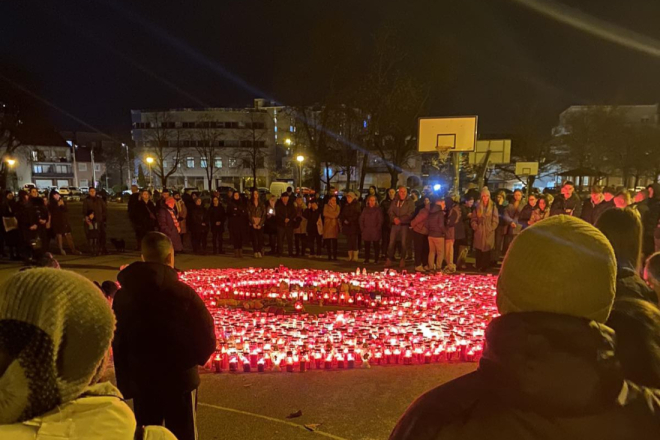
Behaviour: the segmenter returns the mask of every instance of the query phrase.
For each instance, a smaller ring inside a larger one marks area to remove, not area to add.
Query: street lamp
[[[299,168],[299,180],[298,185],[301,189],[301,193],[302,191],[302,180],[303,182],[302,169],[303,163],[305,159],[306,158],[302,155],[298,155],[296,158]]]
[[[154,158],[150,156],[149,156],[145,158],[148,165],[150,178],[150,187],[153,188],[153,184],[152,165],[153,161],[154,163]]]
[[[285,143],[287,146],[291,146],[292,142],[290,138],[287,138],[285,141]]]
[[[8,158],[6,161],[9,167],[10,173],[10,175],[12,170],[13,172],[13,168],[16,163],[16,160],[11,158]],[[15,189],[13,179],[12,180],[12,188]],[[10,177],[11,179],[11,176]]]

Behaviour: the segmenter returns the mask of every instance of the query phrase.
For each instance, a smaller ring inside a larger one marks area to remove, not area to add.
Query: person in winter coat
[[[427,221],[429,214],[431,203],[430,199],[428,197],[424,197],[422,207],[411,221],[410,225],[412,232],[414,248],[414,252],[415,270],[419,272],[423,272],[429,269],[427,263],[429,260],[429,239],[428,241],[429,232],[427,226]]]
[[[604,199],[602,186],[594,185],[591,189],[591,194],[590,199],[584,201],[582,207],[581,218],[594,226],[603,212],[614,207],[613,201],[607,202]]]
[[[537,207],[533,210],[529,222],[529,226],[530,226],[546,218],[550,217],[550,209],[548,201],[546,196],[540,196],[537,203]]]
[[[637,205],[639,211],[641,215],[641,219],[643,227],[643,256],[646,258],[655,252],[660,250],[660,228],[658,228],[660,221],[660,183],[655,183],[647,188],[648,194],[648,198],[643,202]]]
[[[373,244],[374,250],[374,263],[378,264],[381,250],[380,243],[382,236],[382,232],[383,214],[381,209],[377,203],[377,199],[375,195],[368,195],[366,202],[366,207],[362,211],[360,215],[359,222],[362,239],[365,247],[365,258],[364,263],[369,264],[371,247]]]
[[[83,220],[87,224],[90,220],[94,220],[98,226],[98,243],[101,253],[107,254],[106,243],[107,208],[106,203],[101,197],[97,195],[95,188],[90,188],[88,197],[83,200],[82,207]],[[92,211],[94,215],[93,219],[88,215]],[[85,230],[90,231],[87,227]]]
[[[199,380],[198,366],[204,365],[216,349],[216,342],[214,321],[202,300],[192,287],[179,280],[177,272],[174,268],[174,251],[170,239],[162,233],[150,232],[144,238],[142,244],[142,262],[133,263],[121,271],[117,278],[122,288],[115,294],[112,307],[117,319],[113,348],[117,385],[126,398],[132,398],[138,425],[166,425],[179,440],[195,440],[197,436],[195,416]]]
[[[358,238],[360,231],[359,226],[360,210],[360,206],[355,193],[349,192],[346,196],[347,203],[340,212],[340,221],[342,233],[347,236],[348,252],[348,261],[358,261],[359,248],[358,247]]]
[[[622,298],[615,301],[606,325],[615,331],[617,347],[617,357],[620,361],[626,378],[638,385],[660,389],[660,311],[657,306],[646,301],[634,298]]]
[[[242,258],[243,245],[247,238],[245,233],[248,225],[248,220],[247,207],[245,202],[242,198],[240,193],[237,191],[233,193],[227,205],[226,213],[228,218],[228,224],[230,236],[234,249],[234,256],[238,258]]]
[[[524,230],[511,245],[497,281],[497,306],[501,315],[490,322],[486,330],[486,342],[478,370],[431,390],[416,400],[400,419],[390,436],[390,440],[499,439],[656,439],[660,423],[660,392],[640,387],[627,380],[618,360],[613,331],[604,325],[614,302],[616,281],[616,258],[608,241],[597,229],[582,220],[566,216],[556,216]],[[578,279],[588,279],[590,283],[578,283]]]
[[[522,230],[522,225],[519,219],[523,209],[524,205],[522,201],[522,190],[515,190],[513,194],[513,201],[505,207],[503,215],[503,223],[507,226],[502,245],[502,255],[505,255],[512,241]]]
[[[456,272],[456,266],[454,263],[454,248],[456,240],[462,238],[461,235],[464,236],[463,225],[461,221],[461,208],[456,204],[451,196],[445,197],[446,213],[446,231],[444,255],[447,262],[446,273],[452,273]]]
[[[263,258],[264,234],[264,228],[266,221],[266,207],[261,202],[259,193],[257,189],[253,189],[251,193],[251,199],[248,205],[248,216],[253,250],[255,258]]]
[[[304,212],[307,208],[304,200],[302,196],[299,196],[295,198],[294,206],[296,210],[296,216],[294,220],[294,236],[295,248],[294,255],[297,257],[305,257],[305,249],[307,229],[307,221],[304,216]]]
[[[66,238],[71,254],[76,255],[81,255],[81,253],[76,250],[71,233],[71,229],[68,218],[68,209],[66,204],[57,191],[51,191],[48,207],[51,218],[51,229],[55,235],[59,250],[61,255],[67,255],[63,248],[63,237]]]
[[[581,217],[582,206],[582,202],[579,197],[575,192],[575,188],[573,182],[568,181],[562,186],[561,195],[555,198],[551,207],[551,216],[560,215],[567,215],[579,218]]]
[[[5,232],[5,243],[9,251],[9,256],[11,260],[16,261],[20,260],[20,256],[19,251],[22,244],[22,238],[16,211],[17,211],[17,204],[14,199],[14,195],[12,191],[5,191],[5,196],[2,205],[3,228]]]
[[[277,227],[278,256],[282,256],[284,249],[284,241],[286,237],[288,253],[289,257],[293,257],[293,237],[294,223],[297,213],[294,204],[290,199],[290,194],[287,192],[282,194],[280,200],[276,203],[275,212]]]
[[[436,199],[430,209],[426,223],[427,223],[429,251],[428,258],[428,266],[429,270],[441,270],[443,265],[445,248],[446,228],[446,200],[440,197]]]
[[[27,206],[28,214],[31,225],[36,225],[37,227],[35,231],[35,243],[40,243],[40,245],[33,245],[33,251],[34,259],[39,259],[42,254],[49,251],[50,240],[48,233],[47,225],[50,217],[47,206],[43,199],[39,194],[37,188],[32,188],[30,191],[30,195],[29,202]]]
[[[386,255],[389,245],[391,228],[392,224],[391,220],[389,216],[389,209],[393,200],[394,200],[397,194],[396,190],[393,188],[389,188],[382,202],[379,203],[383,216],[383,226],[382,235],[381,248]]]
[[[468,253],[472,248],[473,244],[474,231],[471,226],[471,221],[473,214],[473,210],[475,199],[471,196],[465,196],[462,203],[460,204],[461,224],[464,231],[464,238],[462,239],[458,238],[458,233],[455,243],[455,259],[457,269],[465,269],[466,265],[466,260]]]
[[[224,207],[222,205],[218,196],[213,196],[211,204],[207,212],[208,218],[208,223],[210,227],[212,238],[212,244],[213,254],[224,254],[223,245],[223,240],[224,226],[226,219],[226,215]]]
[[[499,191],[496,196],[496,206],[498,213],[499,221],[498,226],[495,232],[495,246],[494,250],[491,254],[493,264],[497,264],[500,258],[504,256],[503,252],[504,246],[504,240],[510,228],[510,224],[505,221],[505,213],[508,203],[506,200],[506,193],[503,191]]]
[[[529,194],[527,202],[523,207],[519,215],[518,219],[518,223],[521,227],[523,229],[529,226],[529,222],[531,218],[533,212],[538,202],[538,197],[534,194]]]
[[[204,254],[206,251],[207,239],[209,227],[208,222],[208,215],[202,203],[202,198],[197,198],[193,207],[189,212],[186,209],[186,215],[191,235],[191,239],[193,251],[196,254]]]
[[[642,227],[638,214],[632,209],[613,208],[604,212],[595,225],[608,239],[615,253],[617,265],[616,299],[630,297],[648,301],[656,305],[658,304],[658,296],[644,281],[639,275],[641,263]]]
[[[131,185],[131,194],[128,201],[127,211],[129,219],[134,230],[137,243],[139,244],[141,238],[138,236],[139,226],[137,223],[137,216],[136,218],[137,207],[141,197],[141,194],[137,185]],[[139,251],[139,248],[136,249]]]
[[[407,253],[407,239],[409,232],[410,223],[414,214],[415,206],[413,201],[407,197],[407,188],[401,185],[398,189],[396,198],[391,203],[388,212],[389,220],[391,224],[390,237],[387,254],[386,267],[391,267],[397,242],[401,242],[401,258],[399,266],[402,270],[405,266],[405,260]]]
[[[184,201],[181,197],[181,194],[177,191],[173,192],[173,197],[176,202],[174,210],[181,229],[181,233],[180,233],[182,244],[184,243],[185,237],[189,232],[187,223],[188,211],[189,213],[188,207]],[[194,208],[195,202],[193,202],[191,208]]]
[[[270,250],[266,255],[276,255],[282,251],[280,249],[278,252],[277,245],[277,230],[276,207],[277,199],[275,195],[270,195],[267,201],[266,206],[266,220],[264,229],[264,233],[268,236],[269,240],[269,244]]]
[[[156,230],[158,226],[157,215],[157,210],[155,205],[151,200],[151,196],[149,190],[143,190],[140,194],[140,198],[134,208],[133,218],[136,235],[139,241],[137,247],[140,249],[142,238],[149,232]]]
[[[321,222],[321,226],[319,229],[319,221],[321,217],[321,212],[318,205],[317,199],[313,198],[309,203],[308,208],[302,213],[306,221],[307,242],[306,245],[310,251],[310,255],[313,259],[317,256],[321,257],[322,253],[322,219]],[[320,228],[321,234],[319,231]]]
[[[157,222],[159,231],[168,237],[171,241],[175,252],[182,252],[183,248],[180,236],[180,228],[176,214],[174,212],[175,201],[171,196],[157,212]]]
[[[495,232],[499,223],[499,211],[490,197],[490,192],[486,186],[482,189],[480,202],[476,205],[471,222],[471,226],[474,231],[474,246],[476,254],[476,266],[479,271],[486,272],[490,266],[491,254],[494,248],[495,242]]]
[[[0,297],[0,391],[2,410],[0,414],[0,439],[27,440],[51,438],[63,439],[133,440],[136,429],[135,417],[119,391],[109,382],[101,382],[115,325],[115,319],[103,294],[92,282],[76,273],[49,268],[36,268],[13,275],[3,286]],[[164,440],[175,440],[173,435],[163,427],[149,427],[149,438]]]
[[[328,197],[328,199],[323,210],[323,237],[327,250],[329,260],[337,260],[337,242],[340,228],[339,224],[340,208],[337,204],[336,196],[332,195]]]

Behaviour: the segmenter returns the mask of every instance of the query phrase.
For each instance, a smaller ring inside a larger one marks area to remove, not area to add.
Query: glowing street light
[[[149,156],[145,158],[148,165],[150,178],[150,187],[154,188],[153,187],[153,183],[152,166],[153,161],[154,163],[154,158],[150,156]]]
[[[6,161],[7,165],[9,166],[10,172],[12,171],[16,163],[16,160],[12,158],[7,158]],[[13,178],[12,181],[12,187],[14,186],[13,183]]]
[[[301,193],[302,191],[302,184],[303,178],[302,171],[303,163],[305,159],[306,158],[302,155],[297,155],[296,159],[298,163],[299,173],[299,180],[298,185],[301,189]]]
[[[292,142],[290,138],[287,138],[285,141],[285,143],[287,146],[291,146]]]

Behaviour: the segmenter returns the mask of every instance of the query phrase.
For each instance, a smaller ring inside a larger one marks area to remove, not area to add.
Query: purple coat
[[[380,207],[377,206],[372,208],[368,207],[364,208],[359,218],[359,223],[363,241],[367,241],[371,242],[380,241],[382,236],[383,218],[383,213]]]
[[[158,225],[159,231],[169,237],[172,242],[173,248],[175,252],[179,252],[183,251],[183,248],[180,236],[173,219],[169,209],[162,206],[158,211],[157,215]]]

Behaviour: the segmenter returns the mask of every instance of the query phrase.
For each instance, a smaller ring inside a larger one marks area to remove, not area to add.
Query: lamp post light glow
[[[16,163],[16,160],[12,158],[9,158],[5,160],[9,168],[10,174],[13,169]],[[12,188],[14,187],[14,183],[12,178]]]
[[[154,163],[154,158],[149,156],[145,158],[148,165],[150,178],[150,187],[154,188],[153,187],[153,183],[152,166],[153,161]]]
[[[292,142],[290,138],[288,138],[284,141],[287,146],[291,146]]]
[[[302,155],[297,155],[296,159],[298,163],[299,173],[299,178],[298,187],[300,187],[302,193],[302,180],[303,182],[302,168],[305,157]]]

